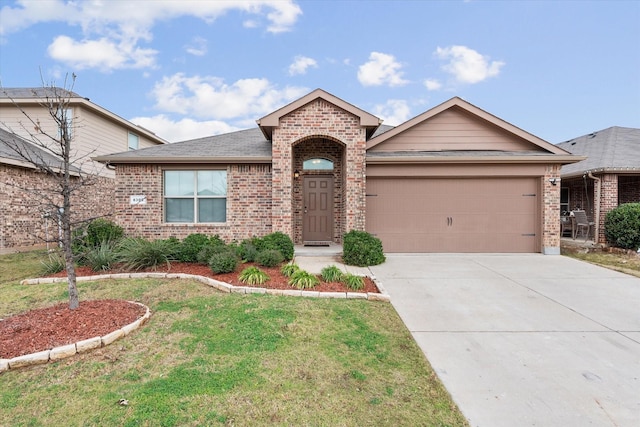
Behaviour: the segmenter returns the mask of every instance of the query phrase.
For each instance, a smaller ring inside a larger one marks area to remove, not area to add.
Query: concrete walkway
[[[391,296],[391,301],[455,401],[473,426],[634,426],[640,426],[640,279],[561,256],[532,255],[389,255],[385,264],[370,268]]]

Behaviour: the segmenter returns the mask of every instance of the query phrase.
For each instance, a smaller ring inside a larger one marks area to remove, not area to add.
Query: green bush
[[[139,270],[149,268],[155,270],[160,264],[166,264],[168,268],[173,260],[171,243],[166,240],[156,240],[150,241],[140,238],[125,238],[120,243],[117,250],[119,255],[118,258],[122,262],[125,269],[132,270]]]
[[[45,276],[57,273],[62,271],[66,268],[65,261],[61,254],[58,251],[49,253],[46,259],[41,261],[42,265],[40,273]]]
[[[250,285],[258,285],[263,284],[270,279],[267,274],[256,267],[249,267],[244,269],[239,276],[239,280],[243,283]]]
[[[195,233],[189,235],[182,240],[177,256],[179,261],[184,262],[196,262],[198,255],[203,248],[210,243],[209,237],[203,234],[199,233]]]
[[[604,228],[605,236],[609,244],[620,248],[636,250],[640,247],[640,203],[630,203],[621,205],[606,214]]]
[[[258,251],[254,241],[256,239],[244,239],[240,244],[237,251],[238,255],[243,261],[250,262],[254,262],[258,253]]]
[[[281,253],[285,260],[289,261],[293,259],[294,253],[294,246],[291,238],[287,235],[281,232],[275,232],[264,236],[256,246],[259,252],[260,252],[266,249],[276,249]]]
[[[326,267],[321,270],[321,276],[324,282],[340,282],[343,277],[343,273],[336,265],[332,265]]]
[[[360,276],[349,273],[343,276],[342,281],[347,287],[348,288],[352,290],[360,290],[364,288],[364,278]]]
[[[237,267],[239,261],[235,252],[231,250],[227,250],[212,255],[209,260],[209,266],[214,273],[219,274],[226,273],[230,273],[234,271]]]
[[[86,265],[90,266],[93,271],[103,271],[110,270],[119,260],[119,256],[111,242],[107,241],[103,241],[100,245],[89,250],[85,255]]]
[[[99,246],[104,242],[108,242],[115,245],[124,237],[124,229],[113,222],[103,218],[99,218],[88,223],[74,230],[72,240],[72,251],[77,256],[80,263],[85,263],[84,256],[91,250]]]
[[[299,270],[292,275],[289,281],[290,285],[298,289],[309,289],[314,287],[320,283],[319,279],[315,275],[303,270]]]
[[[285,277],[290,277],[298,271],[301,270],[299,266],[295,264],[286,264],[281,268],[281,272]]]
[[[284,257],[280,251],[276,249],[267,249],[258,253],[256,257],[256,262],[260,265],[267,267],[274,267],[278,265],[284,261]]]
[[[211,242],[203,247],[200,251],[197,256],[197,262],[201,264],[208,265],[211,258],[214,255],[227,252],[235,252],[234,250],[223,243],[221,245],[217,243],[212,244]]]
[[[343,260],[347,265],[366,266],[377,265],[383,263],[386,259],[384,255],[381,241],[367,232],[352,230],[343,236]]]

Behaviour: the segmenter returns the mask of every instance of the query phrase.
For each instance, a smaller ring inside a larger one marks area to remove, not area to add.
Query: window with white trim
[[[168,223],[213,223],[226,222],[227,176],[226,170],[166,170],[164,174],[164,221]]]
[[[136,134],[129,132],[128,135],[128,149],[131,150],[137,150],[139,147],[139,138]]]

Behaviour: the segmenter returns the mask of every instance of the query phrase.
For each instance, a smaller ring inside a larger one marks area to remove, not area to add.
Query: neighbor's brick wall
[[[163,223],[163,197],[162,178],[164,167],[157,165],[118,165],[117,172],[116,209],[117,207],[116,221],[124,228],[127,235],[149,239],[167,238],[173,236],[181,239],[193,233],[201,233],[209,235],[218,235],[228,242],[235,240],[239,241],[254,236],[261,236],[271,233],[271,166],[262,164],[242,165],[235,164],[227,166],[227,222],[223,224],[183,224]],[[130,205],[130,195],[147,195],[147,205]],[[180,166],[180,168],[194,170],[203,169],[202,165]]]
[[[552,185],[550,180],[555,178],[556,180],[560,180],[560,171],[561,165],[548,165],[545,169],[545,174],[543,180],[543,201],[542,212],[543,228],[542,245],[543,253],[552,252],[557,249],[557,253],[559,253],[560,243],[560,185]]]
[[[49,189],[56,192],[57,185],[56,180],[50,176],[37,172],[32,169],[8,165],[0,163],[0,233],[0,250],[25,249],[36,246],[43,246],[47,240],[57,239],[58,228],[54,207],[45,201],[38,190]],[[113,197],[115,182],[112,178],[92,178],[92,184],[80,188],[72,198],[72,220],[77,221],[111,215],[114,211],[114,201]],[[53,199],[53,203],[61,204],[61,196]]]
[[[619,204],[632,203],[640,203],[640,176],[632,176],[618,175],[618,198]]]
[[[604,225],[606,214],[618,206],[618,175],[614,174],[604,174],[598,177],[601,179],[599,212],[598,225],[598,243],[606,243],[604,231]],[[596,194],[596,201],[598,198]]]
[[[345,164],[343,196],[345,215],[343,232],[353,229],[364,230],[365,224],[365,157],[366,141],[365,129],[360,126],[359,118],[322,99],[316,99],[308,104],[282,117],[278,127],[273,130],[272,145],[273,175],[272,197],[273,201],[273,229],[294,236],[293,205],[293,188],[292,147],[296,142],[309,137],[325,137],[345,144]]]
[[[300,171],[300,176],[297,180],[293,180],[293,241],[300,244],[303,240],[303,213],[304,209],[303,194],[304,175],[324,175],[331,174],[334,180],[333,197],[333,216],[334,220],[333,227],[333,241],[337,243],[341,242],[345,225],[343,187],[344,183],[343,164],[344,147],[340,143],[326,139],[313,138],[300,141],[293,148],[293,170]],[[303,171],[303,162],[308,159],[317,157],[324,158],[334,161],[334,171]]]

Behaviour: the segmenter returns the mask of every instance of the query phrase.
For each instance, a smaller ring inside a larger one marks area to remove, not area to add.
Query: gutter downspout
[[[591,171],[587,171],[587,176],[594,180],[594,221],[595,225],[594,230],[594,236],[595,244],[599,243],[600,220],[601,192],[601,178],[594,177]]]

